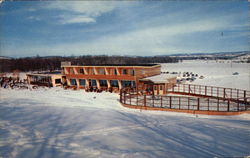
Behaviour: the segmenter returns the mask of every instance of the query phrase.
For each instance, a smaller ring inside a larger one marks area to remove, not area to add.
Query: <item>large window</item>
[[[61,79],[55,79],[55,83],[58,84],[62,83],[61,82]]]
[[[111,87],[119,87],[118,80],[110,80]]]
[[[135,81],[122,80],[122,85],[123,89],[125,87],[132,87],[130,88],[136,87]]]
[[[85,83],[86,85],[85,79],[79,79],[79,82],[81,86],[85,86]]]
[[[97,86],[96,80],[91,80],[91,86]]]
[[[103,87],[107,87],[108,85],[107,84],[107,80],[99,80],[100,86]]]
[[[73,85],[77,85],[76,79],[70,79],[70,84]]]

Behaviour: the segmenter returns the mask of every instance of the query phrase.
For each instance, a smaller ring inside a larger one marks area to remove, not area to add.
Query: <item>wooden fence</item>
[[[120,101],[121,103],[134,106],[164,108],[170,109],[191,110],[205,111],[232,112],[237,112],[250,110],[250,102],[249,100],[250,92],[242,90],[226,88],[219,87],[205,86],[199,85],[177,84],[176,86],[168,90],[169,93],[182,94],[177,96],[159,95],[140,95],[134,91],[122,90],[120,93]]]
[[[228,99],[232,101],[246,102],[250,102],[250,91],[243,90],[239,89],[228,88],[209,86],[200,85],[186,84],[177,84],[170,89],[167,89],[166,93],[172,93],[186,95],[200,96],[214,98]]]

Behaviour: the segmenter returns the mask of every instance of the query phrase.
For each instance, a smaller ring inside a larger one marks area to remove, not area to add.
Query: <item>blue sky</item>
[[[199,53],[218,52],[241,51],[249,50],[249,22],[248,1],[227,1],[224,0],[220,1],[71,1],[14,1],[16,2],[6,1],[0,4],[0,46],[1,56],[10,56],[15,57],[34,56],[38,55],[43,56],[60,55],[64,56],[77,55],[144,55],[148,56],[155,55],[166,55],[178,53]]]

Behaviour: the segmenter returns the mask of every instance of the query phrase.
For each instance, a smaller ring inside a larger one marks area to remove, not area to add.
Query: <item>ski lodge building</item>
[[[83,66],[73,65],[69,62],[61,62],[62,71],[62,75],[66,77],[65,78],[68,86],[78,89],[93,89],[110,90],[118,93],[120,89],[128,87],[129,88],[133,88],[139,90],[150,91],[156,94],[164,94],[167,88],[171,88],[172,87],[167,87],[169,84],[174,85],[176,84],[176,76],[165,74],[161,74],[161,65],[157,64],[137,64],[131,65],[127,64],[115,65],[85,65]]]
[[[28,85],[29,84],[31,84],[41,86],[53,87],[57,87],[61,86],[61,85],[63,81],[63,76],[60,71],[58,72],[50,72],[34,73],[26,74],[27,78]]]

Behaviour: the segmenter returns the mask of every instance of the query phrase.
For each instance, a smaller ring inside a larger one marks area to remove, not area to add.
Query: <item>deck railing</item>
[[[200,96],[215,98],[220,98],[235,101],[246,102],[250,102],[250,91],[243,90],[239,89],[227,88],[211,86],[200,85],[188,84],[176,84],[175,86],[167,85],[172,87],[171,89],[167,89],[166,92],[167,93],[171,93],[187,95]]]
[[[249,91],[234,89],[218,87],[206,86],[199,85],[177,84],[176,86],[168,90],[169,93],[182,94],[177,96],[176,95],[172,96],[166,95],[141,95],[135,91],[121,90],[120,95],[120,102],[124,104],[135,106],[144,107],[151,107],[173,109],[187,110],[210,111],[215,111],[222,112],[220,111],[229,112],[237,112],[250,110]]]

